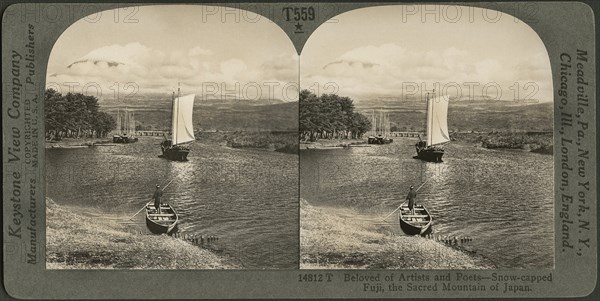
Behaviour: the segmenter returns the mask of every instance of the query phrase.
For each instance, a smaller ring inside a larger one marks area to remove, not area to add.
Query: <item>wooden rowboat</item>
[[[405,234],[410,235],[425,235],[431,232],[432,218],[428,210],[422,205],[416,205],[414,208],[414,214],[411,213],[408,207],[408,203],[403,203],[400,208],[399,219],[400,227]]]
[[[176,212],[171,205],[163,203],[161,206],[161,212],[159,215],[153,202],[146,204],[146,224],[149,230],[154,233],[159,234],[167,234],[171,233],[176,230],[178,221],[178,216]]]

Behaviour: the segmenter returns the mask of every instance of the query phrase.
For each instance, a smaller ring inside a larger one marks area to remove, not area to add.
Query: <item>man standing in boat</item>
[[[161,207],[161,200],[163,193],[164,192],[160,189],[160,185],[156,184],[156,189],[153,196],[155,208],[157,213],[160,214],[161,212],[160,205]]]
[[[412,214],[414,215],[414,210],[416,195],[417,197],[416,191],[415,191],[413,186],[411,184],[410,189],[410,190],[406,198],[407,201],[408,199],[408,207]]]

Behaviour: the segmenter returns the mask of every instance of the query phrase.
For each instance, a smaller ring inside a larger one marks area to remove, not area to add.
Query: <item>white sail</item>
[[[427,146],[435,145],[443,143],[450,141],[448,130],[447,121],[447,117],[449,98],[447,95],[442,96],[431,99],[428,100],[427,115]]]
[[[173,101],[172,130],[172,144],[174,145],[183,143],[195,140],[193,128],[193,122],[192,117],[194,101],[195,94],[185,96],[176,98]]]

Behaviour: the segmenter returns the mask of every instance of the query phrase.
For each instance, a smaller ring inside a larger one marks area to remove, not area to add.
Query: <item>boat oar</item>
[[[402,204],[401,205],[396,208],[396,209],[386,216],[383,220],[384,220],[388,218],[393,214],[399,209],[401,208]],[[429,179],[428,179],[420,185],[415,191],[416,192],[420,190]]]
[[[416,190],[415,192],[419,191],[429,180],[428,178],[427,180],[420,185]]]
[[[400,209],[402,205],[399,206],[384,218],[383,220],[385,220],[393,214],[399,209]]]
[[[129,218],[131,219],[141,212],[142,210],[146,208],[147,205],[151,203],[151,201],[149,201],[149,202],[145,204],[142,208],[131,217]]]
[[[173,179],[167,184],[166,184],[164,188],[162,188],[162,192],[163,191],[175,180]]]
[[[145,207],[153,201],[150,201],[147,203],[137,212],[129,219],[131,219],[141,212],[144,208],[147,208]],[[162,192],[163,191],[172,183],[174,179],[172,179],[169,183],[162,188]]]

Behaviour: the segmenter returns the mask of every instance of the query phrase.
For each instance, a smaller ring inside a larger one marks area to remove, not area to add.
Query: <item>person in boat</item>
[[[156,208],[156,213],[160,214],[161,212],[161,211],[160,207],[162,202],[161,201],[163,193],[164,192],[160,189],[160,185],[156,184],[156,189],[153,196],[155,208]]]
[[[410,185],[410,190],[406,198],[407,201],[408,199],[408,207],[412,215],[413,214],[414,216],[414,212],[415,200],[417,195],[415,189],[414,191],[414,186]]]
[[[426,142],[422,140],[420,134],[418,134],[419,142],[417,143],[417,147],[420,149],[424,149],[426,146]]]

